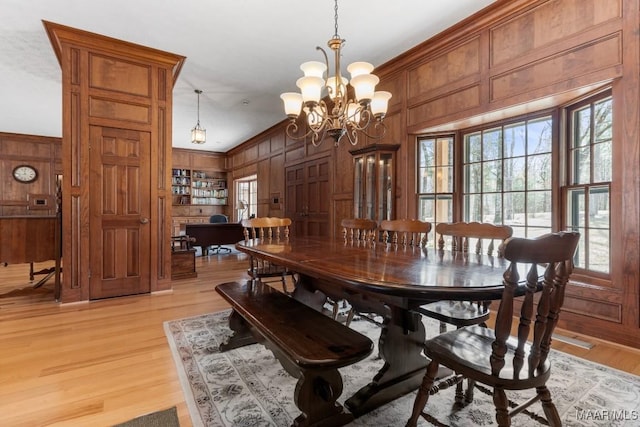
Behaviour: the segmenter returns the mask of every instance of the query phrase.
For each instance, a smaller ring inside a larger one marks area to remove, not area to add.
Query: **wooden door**
[[[299,236],[330,236],[329,220],[330,200],[330,175],[330,157],[325,157],[286,168],[286,188],[287,194],[285,215],[293,220],[291,233]]]
[[[94,299],[150,292],[150,193],[151,189],[150,176],[150,134],[147,132],[92,126],[90,130],[90,181],[92,185],[90,197],[90,299]]]

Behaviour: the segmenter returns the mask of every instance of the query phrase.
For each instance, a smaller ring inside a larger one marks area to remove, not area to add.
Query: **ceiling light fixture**
[[[195,127],[191,131],[191,142],[195,144],[204,144],[206,141],[206,129],[202,128],[200,125],[199,113],[200,107],[200,95],[202,92],[202,90],[196,89],[194,91],[197,95],[197,123]]]
[[[305,76],[297,80],[296,85],[301,89],[301,93],[288,92],[281,95],[284,105],[285,112],[291,120],[286,129],[287,135],[294,139],[301,139],[311,136],[311,141],[314,146],[320,145],[327,134],[334,138],[336,147],[341,138],[346,134],[351,144],[356,145],[358,141],[358,132],[362,132],[370,138],[381,139],[386,131],[383,121],[391,94],[385,91],[374,91],[379,78],[371,73],[374,65],[364,62],[355,62],[346,67],[351,76],[351,83],[340,74],[341,48],[345,42],[338,34],[338,4],[336,0],[334,10],[335,34],[328,42],[328,47],[334,51],[334,75],[324,80],[324,72],[330,68],[326,51],[320,47],[315,47],[324,54],[325,63],[314,61],[303,63],[300,67]],[[297,120],[304,111],[309,131],[299,137]],[[322,90],[326,87],[329,98],[326,103],[322,96]],[[349,93],[352,88],[355,97],[351,98]],[[370,134],[366,131],[373,124]]]

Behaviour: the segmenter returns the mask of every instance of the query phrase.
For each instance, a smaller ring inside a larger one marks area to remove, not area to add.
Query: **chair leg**
[[[469,379],[468,378],[467,385],[467,389],[465,393],[464,398],[465,403],[472,403],[474,398],[474,396],[475,380]]]
[[[428,400],[430,391],[434,383],[438,370],[439,364],[433,360],[427,367],[425,375],[414,402],[412,414],[405,427],[416,427],[418,420],[421,415]]]
[[[560,417],[556,408],[552,400],[550,392],[546,386],[543,386],[536,389],[538,396],[540,396],[542,407],[548,422],[551,427],[560,427],[562,424]]]
[[[509,427],[511,424],[508,408],[508,400],[505,391],[501,388],[495,387],[493,393],[493,399],[496,410],[496,420],[499,426],[500,427]]]
[[[355,314],[355,309],[352,307],[351,307],[348,313],[347,318],[345,324],[347,326],[349,326],[353,319]]]
[[[441,321],[439,326],[439,330],[440,334],[447,332],[447,324],[445,322]]]

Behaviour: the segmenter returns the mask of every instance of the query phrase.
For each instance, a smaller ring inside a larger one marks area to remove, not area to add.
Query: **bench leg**
[[[341,395],[343,388],[342,379],[337,369],[320,371],[303,369],[296,385],[294,401],[302,413],[294,421],[293,426],[300,427],[315,426],[319,427],[340,426],[347,424],[355,419],[353,415],[344,411],[344,407],[335,401]]]
[[[224,352],[236,348],[256,343],[257,342],[250,330],[250,329],[244,318],[233,309],[229,318],[229,326],[233,333],[226,341],[220,345],[219,351]]]

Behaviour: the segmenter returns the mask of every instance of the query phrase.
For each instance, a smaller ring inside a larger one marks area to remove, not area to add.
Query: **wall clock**
[[[38,172],[36,168],[32,166],[28,165],[18,165],[13,170],[13,176],[18,182],[25,183],[30,183],[35,181],[38,176]]]

